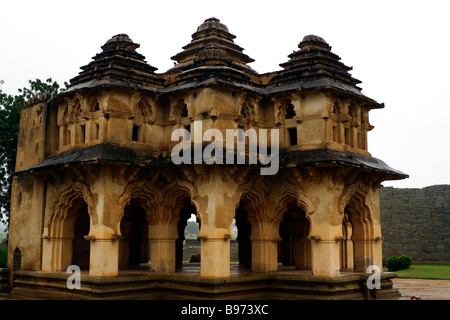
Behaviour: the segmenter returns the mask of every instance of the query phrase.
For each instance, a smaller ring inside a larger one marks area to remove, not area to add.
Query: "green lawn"
[[[434,279],[446,279],[450,280],[450,264],[413,264],[407,269],[405,269],[396,271],[399,278],[413,278]]]

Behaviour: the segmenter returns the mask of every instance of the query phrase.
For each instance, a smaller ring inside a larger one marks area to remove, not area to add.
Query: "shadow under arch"
[[[90,241],[86,240],[85,236],[89,235],[91,222],[91,217],[89,213],[89,207],[84,198],[75,192],[71,192],[66,198],[64,206],[55,206],[60,210],[55,212],[49,224],[48,230],[49,236],[44,239],[44,248],[43,261],[47,261],[51,264],[43,265],[43,271],[60,271],[64,270],[70,265],[75,265],[79,266],[81,270],[89,270],[90,258]],[[50,254],[50,259],[47,258]]]
[[[148,223],[146,215],[146,211],[141,205],[139,200],[134,197],[124,209],[124,213],[120,223],[120,232],[122,237],[119,243],[119,268],[123,269],[131,267],[137,267],[142,263],[149,263],[149,248]]]
[[[255,186],[241,197],[240,207],[248,213],[247,218],[251,225],[250,233],[251,247],[252,271],[259,272],[268,272],[278,270],[278,261],[287,265],[294,266],[298,269],[311,269],[311,246],[309,238],[310,229],[310,215],[314,214],[314,208],[312,202],[298,186],[287,183],[282,183],[272,188],[268,186]]]
[[[311,243],[308,238],[310,231],[310,223],[308,219],[304,208],[298,205],[294,198],[291,201],[287,203],[287,210],[284,212],[282,220],[279,225],[280,240],[278,243],[278,262],[285,266],[295,266],[296,269],[305,270],[311,270]]]
[[[343,239],[340,244],[341,269],[353,270],[356,272],[366,272],[368,266],[373,265],[373,250],[371,242],[372,242],[374,230],[372,217],[370,208],[365,204],[365,196],[361,193],[357,191],[349,200],[344,209],[343,222],[342,220],[343,235]]]
[[[184,257],[184,252],[186,248],[184,244],[185,238],[185,229],[187,225],[188,221],[193,214],[196,218],[197,222],[199,222],[197,215],[197,209],[193,203],[192,204],[191,198],[185,198],[183,207],[181,207],[179,214],[180,217],[178,221],[177,227],[178,233],[178,237],[175,244],[176,258],[176,267],[179,271],[181,266],[182,268]],[[198,241],[198,247],[200,247],[200,243],[199,239],[194,241]],[[200,259],[200,255],[198,253],[198,259]],[[200,250],[195,250],[199,252],[200,254]]]

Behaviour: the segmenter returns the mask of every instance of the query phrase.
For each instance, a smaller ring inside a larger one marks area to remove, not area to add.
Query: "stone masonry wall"
[[[185,245],[183,249],[183,261],[189,261],[192,256],[193,255],[200,254],[200,242],[199,240],[187,239]],[[230,245],[230,261],[236,261],[239,259],[238,256],[238,242],[235,240],[231,240]]]
[[[391,256],[404,254],[409,256],[415,261],[450,261],[450,185],[436,185],[420,189],[401,189],[390,187],[381,188],[380,194],[381,223],[383,238],[383,258],[386,259]]]

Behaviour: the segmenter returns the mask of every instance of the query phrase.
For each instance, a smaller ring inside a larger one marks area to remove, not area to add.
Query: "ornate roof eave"
[[[93,165],[104,164],[135,165],[143,167],[165,167],[173,165],[170,156],[162,156],[157,149],[147,149],[144,151],[139,151],[123,146],[114,145],[109,143],[101,143],[85,148],[76,148],[53,155],[47,158],[39,164],[21,171],[16,172],[15,175],[33,174],[48,170],[55,170],[89,164]],[[381,175],[386,180],[400,180],[408,177],[408,175],[392,168],[382,161],[377,158],[329,149],[316,149],[314,150],[293,150],[285,152],[281,149],[280,156],[280,168],[320,167],[339,166],[355,167],[365,171]],[[263,165],[257,165],[252,167],[258,167]],[[224,152],[229,152],[225,148]]]
[[[78,92],[83,92],[89,90],[116,88],[126,89],[133,90],[138,90],[144,92],[155,94],[161,94],[161,90],[157,88],[140,84],[123,81],[112,78],[106,79],[96,79],[85,82],[72,86],[66,90],[61,92],[57,95],[49,100],[50,105],[51,104],[58,101],[68,95],[71,95]]]
[[[346,85],[338,81],[333,81],[333,79],[327,78],[307,79],[299,80],[288,83],[284,83],[277,86],[267,87],[262,90],[264,95],[270,96],[281,95],[290,92],[322,91],[323,92],[330,91],[345,95],[351,96],[351,97],[365,102],[372,109],[377,109],[384,108],[384,103],[379,103],[363,94],[358,90],[351,86]]]
[[[335,166],[339,165],[355,167],[367,171],[384,175],[385,180],[401,180],[410,176],[407,174],[392,168],[381,160],[370,156],[359,155],[354,153],[338,151],[336,150],[323,148],[325,149],[303,150],[293,150],[286,152],[280,149],[280,168],[322,166]]]
[[[191,90],[205,87],[209,87],[218,85],[252,92],[259,95],[263,95],[263,89],[252,84],[247,84],[237,81],[230,79],[226,79],[219,77],[212,76],[206,78],[194,80],[188,82],[180,83],[177,85],[157,90],[162,94],[167,94],[189,90]]]

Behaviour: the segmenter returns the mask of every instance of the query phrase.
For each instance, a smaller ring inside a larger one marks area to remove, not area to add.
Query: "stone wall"
[[[10,292],[10,287],[8,282],[9,280],[9,273],[7,268],[0,268],[0,293]]]
[[[200,241],[198,240],[187,239],[185,245],[183,249],[183,261],[189,261],[192,255],[200,254]],[[238,256],[238,242],[235,240],[231,240],[230,245],[230,261],[236,261],[239,259]]]
[[[409,256],[415,261],[450,261],[450,185],[436,185],[420,189],[401,189],[390,187],[381,188],[380,195],[381,222],[383,238],[383,258],[386,259],[391,256],[405,254]]]

